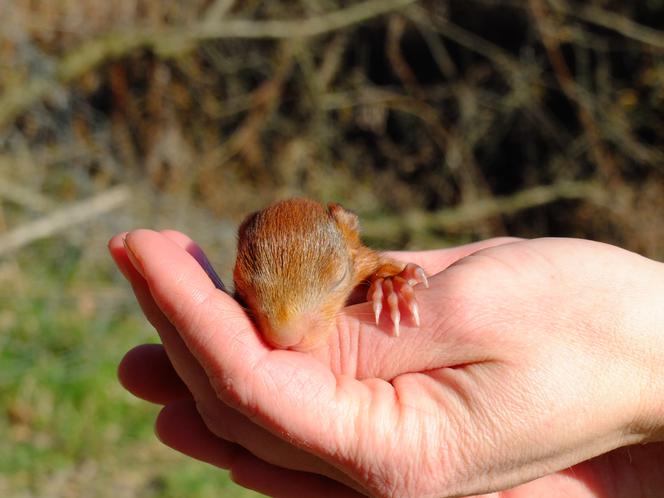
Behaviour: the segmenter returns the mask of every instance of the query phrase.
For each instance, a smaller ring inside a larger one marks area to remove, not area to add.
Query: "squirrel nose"
[[[301,322],[296,323],[276,324],[265,323],[262,327],[263,334],[266,340],[273,346],[279,349],[286,349],[298,345],[305,338],[308,328],[306,324]]]

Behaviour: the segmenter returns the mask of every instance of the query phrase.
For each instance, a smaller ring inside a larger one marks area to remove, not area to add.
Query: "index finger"
[[[159,233],[147,230],[139,230],[129,233],[125,239],[130,259],[145,279],[158,306],[177,330],[189,349],[203,367],[220,398],[270,430],[283,431],[289,420],[288,414],[294,414],[295,421],[291,434],[303,433],[302,420],[297,414],[321,412],[326,409],[339,410],[337,395],[337,380],[331,371],[314,358],[297,352],[272,350],[264,343],[244,311],[234,299],[217,289],[194,258],[170,239]],[[320,434],[320,418],[307,416],[303,434],[302,441]],[[340,414],[325,416],[324,419],[346,418]]]
[[[423,268],[428,275],[433,275],[442,271],[457,261],[478,251],[489,248],[521,241],[523,239],[515,237],[496,237],[454,247],[421,251],[386,251],[386,253],[396,259],[417,264]]]

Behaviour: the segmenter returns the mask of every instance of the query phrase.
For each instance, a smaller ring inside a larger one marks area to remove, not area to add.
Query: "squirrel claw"
[[[408,263],[399,275],[407,281],[409,285],[413,286],[421,282],[427,288],[429,287],[428,280],[424,271],[420,266],[413,263]]]
[[[398,309],[398,307],[396,310],[392,310],[391,317],[393,324],[393,335],[396,337],[400,336],[399,335],[400,313]]]
[[[390,311],[390,315],[393,325],[393,332],[395,336],[399,336],[399,327],[401,315],[399,308],[399,294],[392,279],[385,279],[384,281],[385,291],[387,295],[387,303]]]
[[[420,325],[419,308],[418,310],[417,302],[413,300],[410,304],[409,302],[408,308],[415,323],[418,328]]]
[[[416,326],[420,326],[419,308],[414,293],[413,286],[421,283],[428,287],[428,281],[423,269],[417,265],[410,263],[398,274],[390,277],[378,278],[371,283],[367,297],[372,303],[376,324],[379,323],[384,303],[389,311],[394,336],[399,336],[402,310],[407,311],[406,315],[411,317]]]
[[[369,298],[372,302],[374,312],[375,320],[376,325],[378,325],[382,308],[383,293],[382,288],[383,279],[377,279],[370,288],[369,293]]]

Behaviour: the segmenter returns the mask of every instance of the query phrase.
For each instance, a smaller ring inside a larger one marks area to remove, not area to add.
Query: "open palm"
[[[659,264],[610,246],[571,239],[512,240],[498,239],[450,250],[400,255],[423,266],[432,277],[430,289],[417,289],[423,325],[417,330],[406,325],[398,339],[373,325],[368,303],[347,307],[325,346],[308,353],[269,349],[235,301],[215,288],[205,257],[191,241],[177,232],[138,231],[116,237],[109,243],[113,256],[132,286],[145,313],[159,332],[164,346],[140,346],[125,356],[119,373],[125,386],[140,397],[166,405],[157,424],[162,441],[196,458],[228,468],[239,483],[273,496],[453,496],[503,491],[501,497],[540,496],[616,497],[661,496],[664,492],[663,445],[626,446],[657,439],[651,417],[651,372],[635,344],[652,339],[647,325],[625,334],[616,332],[615,317],[629,318],[624,296],[610,291],[617,283],[639,295],[639,314],[654,304],[644,297],[660,269]],[[600,278],[611,267],[610,284]]]

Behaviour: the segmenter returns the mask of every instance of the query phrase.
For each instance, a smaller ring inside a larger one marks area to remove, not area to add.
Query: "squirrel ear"
[[[241,223],[238,228],[238,239],[243,240],[247,230],[254,227],[255,221],[260,211],[249,213]]]
[[[344,234],[349,238],[357,239],[359,242],[360,226],[358,216],[353,212],[346,209],[338,203],[328,203],[328,212],[337,223]]]

